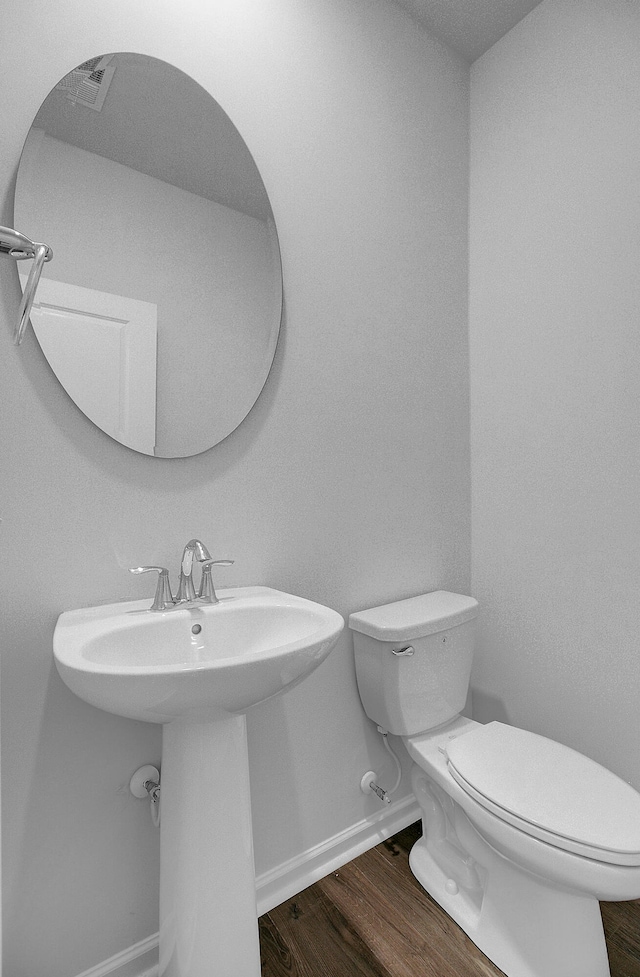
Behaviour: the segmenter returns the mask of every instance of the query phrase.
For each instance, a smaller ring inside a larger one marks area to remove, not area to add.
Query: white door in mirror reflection
[[[139,452],[154,454],[156,431],[156,391],[157,305],[43,278],[31,314],[31,321],[41,347],[58,379],[81,410],[99,427],[113,438]]]

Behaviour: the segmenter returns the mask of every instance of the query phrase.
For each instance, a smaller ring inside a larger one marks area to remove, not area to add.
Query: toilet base
[[[525,869],[506,855],[498,852],[479,832],[458,803],[414,763],[412,770],[412,785],[422,811],[423,836],[412,848],[409,859],[410,869],[422,886],[486,955],[509,977],[611,977],[599,903],[594,896],[555,883]]]
[[[423,836],[412,848],[409,861],[412,872],[423,887],[465,932],[480,950],[509,977],[611,977],[609,968],[599,903],[596,899],[556,889],[514,866],[490,848],[492,865],[474,865],[480,884],[467,887],[437,864]]]

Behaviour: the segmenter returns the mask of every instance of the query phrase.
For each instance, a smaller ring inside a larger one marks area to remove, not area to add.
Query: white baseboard
[[[256,878],[256,894],[259,917],[353,859],[419,819],[422,813],[412,793],[353,825],[318,845],[314,846]],[[156,933],[77,977],[158,977],[158,934]]]
[[[157,977],[158,969],[158,933],[155,933],[98,965],[82,973],[77,977]]]
[[[256,881],[258,916],[262,915],[325,876],[386,839],[398,831],[420,819],[421,812],[414,795],[410,794],[330,838],[326,841],[307,850],[292,859],[257,877]]]

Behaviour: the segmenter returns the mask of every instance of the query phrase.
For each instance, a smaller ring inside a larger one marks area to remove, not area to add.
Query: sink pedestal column
[[[207,723],[172,722],[163,725],[160,881],[160,954],[159,977],[233,977],[260,977],[260,963],[245,715],[238,715]]]

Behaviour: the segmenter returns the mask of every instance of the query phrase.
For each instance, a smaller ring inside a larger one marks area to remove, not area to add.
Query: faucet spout
[[[187,543],[184,549],[182,557],[178,588],[175,599],[176,603],[181,603],[195,600],[197,595],[194,587],[192,574],[194,557],[199,562],[203,562],[211,559],[211,556],[206,546],[199,540],[194,538]]]

